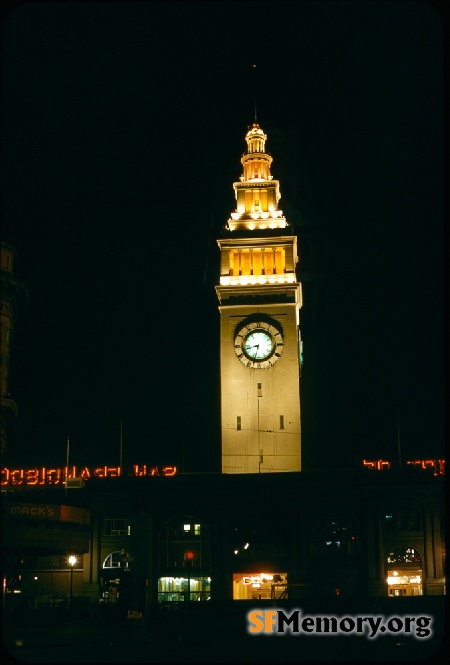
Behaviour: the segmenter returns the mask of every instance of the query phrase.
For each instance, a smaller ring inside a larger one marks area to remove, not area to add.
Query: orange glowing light
[[[109,466],[105,465],[100,467],[78,467],[74,466],[61,468],[48,468],[44,467],[28,469],[12,469],[5,467],[1,469],[1,486],[26,486],[59,485],[64,486],[67,480],[80,478],[84,481],[94,478],[114,478],[121,477],[122,471],[121,466]],[[133,465],[128,475],[137,477],[142,476],[148,477],[155,476],[174,476],[177,472],[177,466],[165,466],[161,467],[142,465]]]

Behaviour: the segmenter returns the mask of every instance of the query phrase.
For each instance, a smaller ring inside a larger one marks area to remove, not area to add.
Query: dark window
[[[399,530],[406,530],[407,526],[406,514],[404,513],[397,513],[395,517],[396,517],[396,529]]]
[[[281,519],[278,523],[267,523],[267,521],[259,516],[254,515],[248,519],[244,518],[234,521],[230,535],[231,549],[234,558],[240,558],[248,560],[255,559],[266,559],[286,556],[286,531]]]
[[[397,531],[416,530],[420,529],[420,513],[416,511],[408,513],[404,512],[394,513],[389,513],[385,514],[384,525],[385,523],[385,529],[389,531]]]
[[[408,523],[409,529],[413,530],[417,530],[420,529],[420,514],[417,512],[413,512],[409,514]]]
[[[311,556],[315,557],[328,556],[336,557],[358,555],[362,554],[362,547],[361,530],[359,524],[359,520],[343,516],[331,517],[325,517],[316,519],[311,526]]]
[[[183,569],[188,567],[194,570],[200,570],[209,571],[211,557],[209,532],[207,526],[197,518],[185,515],[176,517],[169,521],[161,528],[158,538],[158,564],[160,575],[169,570],[174,577],[179,570],[181,576]]]
[[[126,536],[130,534],[129,520],[125,518],[106,518],[104,524],[104,536]]]

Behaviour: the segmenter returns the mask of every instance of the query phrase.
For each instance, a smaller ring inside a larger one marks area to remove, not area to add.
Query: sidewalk
[[[384,662],[388,661],[410,663],[433,657],[441,644],[444,631],[442,626],[434,640],[420,640],[400,634],[380,637],[371,641],[363,637],[339,635],[320,637],[316,635],[249,635],[240,612],[215,612],[212,606],[208,613],[187,612],[149,615],[144,620],[134,619],[114,623],[105,623],[94,613],[86,617],[60,615],[50,612],[31,612],[18,616],[3,617],[2,634],[2,654],[7,663],[94,663],[232,663],[270,663],[365,662]],[[443,662],[438,657],[433,662]]]

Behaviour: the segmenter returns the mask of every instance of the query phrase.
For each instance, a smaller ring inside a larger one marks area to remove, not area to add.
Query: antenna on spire
[[[398,456],[398,460],[399,466],[400,468],[402,464],[401,453],[400,430],[400,427],[399,414],[397,410],[397,440]]]
[[[65,494],[67,494],[68,483],[69,469],[69,462],[70,442],[70,437],[68,434],[67,438],[66,455],[66,467],[65,488]]]
[[[257,123],[257,115],[256,96],[256,64],[253,64],[254,74],[253,78],[254,80],[254,122]]]

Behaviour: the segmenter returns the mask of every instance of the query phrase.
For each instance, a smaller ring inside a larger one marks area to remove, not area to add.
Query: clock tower
[[[220,322],[221,432],[222,473],[242,473],[297,472],[301,470],[301,429],[300,406],[301,346],[299,313],[302,303],[301,285],[296,279],[297,240],[278,206],[280,195],[279,182],[273,179],[270,169],[273,158],[264,150],[267,136],[256,121],[245,135],[247,150],[240,159],[244,170],[239,181],[233,184],[237,204],[218,243],[220,251],[220,284],[215,287],[219,302]]]

